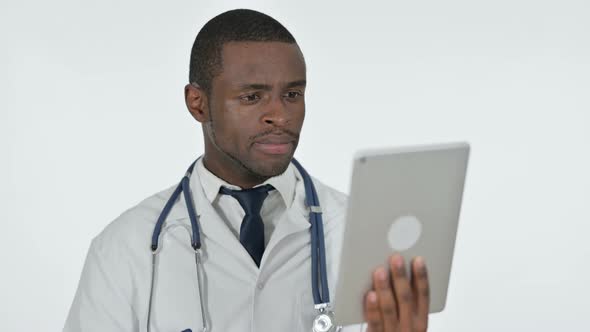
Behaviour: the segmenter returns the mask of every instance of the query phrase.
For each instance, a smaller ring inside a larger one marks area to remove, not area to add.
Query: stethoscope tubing
[[[320,204],[315,187],[309,175],[297,160],[293,159],[293,163],[299,171],[303,179],[306,193],[306,204],[309,209],[309,216],[311,227],[312,273],[312,289],[315,305],[329,304],[330,300],[327,277],[326,259],[325,250],[324,235],[322,215]],[[321,289],[317,288],[319,284]]]
[[[190,177],[197,161],[194,160],[164,206],[154,228],[151,240],[152,263],[149,301],[147,317],[147,331],[150,331],[153,296],[159,242],[163,226],[176,201],[183,195],[186,204],[191,226],[189,233],[191,240],[191,245],[195,253],[195,261],[197,272],[199,296],[203,325],[202,332],[208,331],[205,313],[205,306],[202,294],[203,289],[202,284],[203,273],[202,269],[201,244],[199,222],[199,217],[196,211],[190,187]],[[311,257],[312,263],[311,270],[312,290],[315,308],[322,312],[329,306],[330,300],[327,274],[324,232],[321,207],[313,181],[307,172],[295,158],[292,162],[298,170],[303,179],[305,191],[305,203],[309,210],[309,214],[311,245]]]

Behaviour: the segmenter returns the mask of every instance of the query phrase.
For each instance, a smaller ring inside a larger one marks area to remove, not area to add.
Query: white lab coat
[[[260,269],[253,264],[251,258],[205,197],[196,171],[189,180],[200,222],[203,252],[205,317],[212,332],[310,331],[315,314],[311,285],[311,266],[308,212],[304,204],[305,193],[302,180],[298,172],[295,199],[292,205],[279,221],[265,250]],[[148,198],[124,213],[109,225],[93,240],[86,259],[77,291],[64,328],[64,332],[146,332],[152,257],[150,241],[155,223],[164,205],[173,191],[173,187]],[[178,226],[190,226],[185,202],[181,197],[172,210],[163,229],[152,303],[151,332],[179,332],[189,328],[194,332],[200,331],[202,321],[194,255],[186,229]],[[332,300],[336,296],[335,289],[346,207],[346,196],[314,179],[323,213],[329,284]],[[360,326],[343,328],[343,331],[360,331]]]

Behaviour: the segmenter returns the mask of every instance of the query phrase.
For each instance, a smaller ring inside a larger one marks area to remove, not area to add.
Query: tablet
[[[442,311],[445,305],[469,153],[469,143],[455,143],[379,150],[363,151],[355,154],[345,228],[334,307],[336,323],[341,326],[364,322],[362,310],[364,297],[372,285],[371,280],[372,271],[379,265],[387,266],[388,257],[394,253],[400,253],[408,264],[406,270],[409,274],[409,260],[416,256],[424,256],[427,267],[430,285],[430,313]]]

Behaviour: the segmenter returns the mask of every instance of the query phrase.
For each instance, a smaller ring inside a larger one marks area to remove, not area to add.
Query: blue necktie
[[[245,214],[240,227],[240,242],[248,252],[258,267],[260,263],[265,247],[264,226],[260,213],[264,200],[267,196],[269,191],[275,188],[268,184],[267,185],[241,190],[233,190],[223,187],[220,188],[220,193],[230,195],[236,199],[244,210]]]

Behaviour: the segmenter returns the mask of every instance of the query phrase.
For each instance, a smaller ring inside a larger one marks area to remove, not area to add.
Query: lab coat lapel
[[[270,256],[275,255],[277,249],[283,247],[284,241],[289,241],[294,234],[301,233],[306,233],[303,241],[309,242],[310,238],[308,235],[310,227],[307,209],[304,202],[305,198],[305,191],[303,185],[303,181],[299,173],[296,170],[297,181],[295,187],[295,196],[291,206],[281,218],[272,234],[270,239],[266,247],[262,262],[261,264],[264,265],[264,261],[270,259]]]
[[[309,232],[310,224],[303,211],[298,208],[291,208],[285,213],[273,232],[265,250],[265,256],[272,254],[273,249],[278,246],[279,243],[296,233],[303,232]]]

